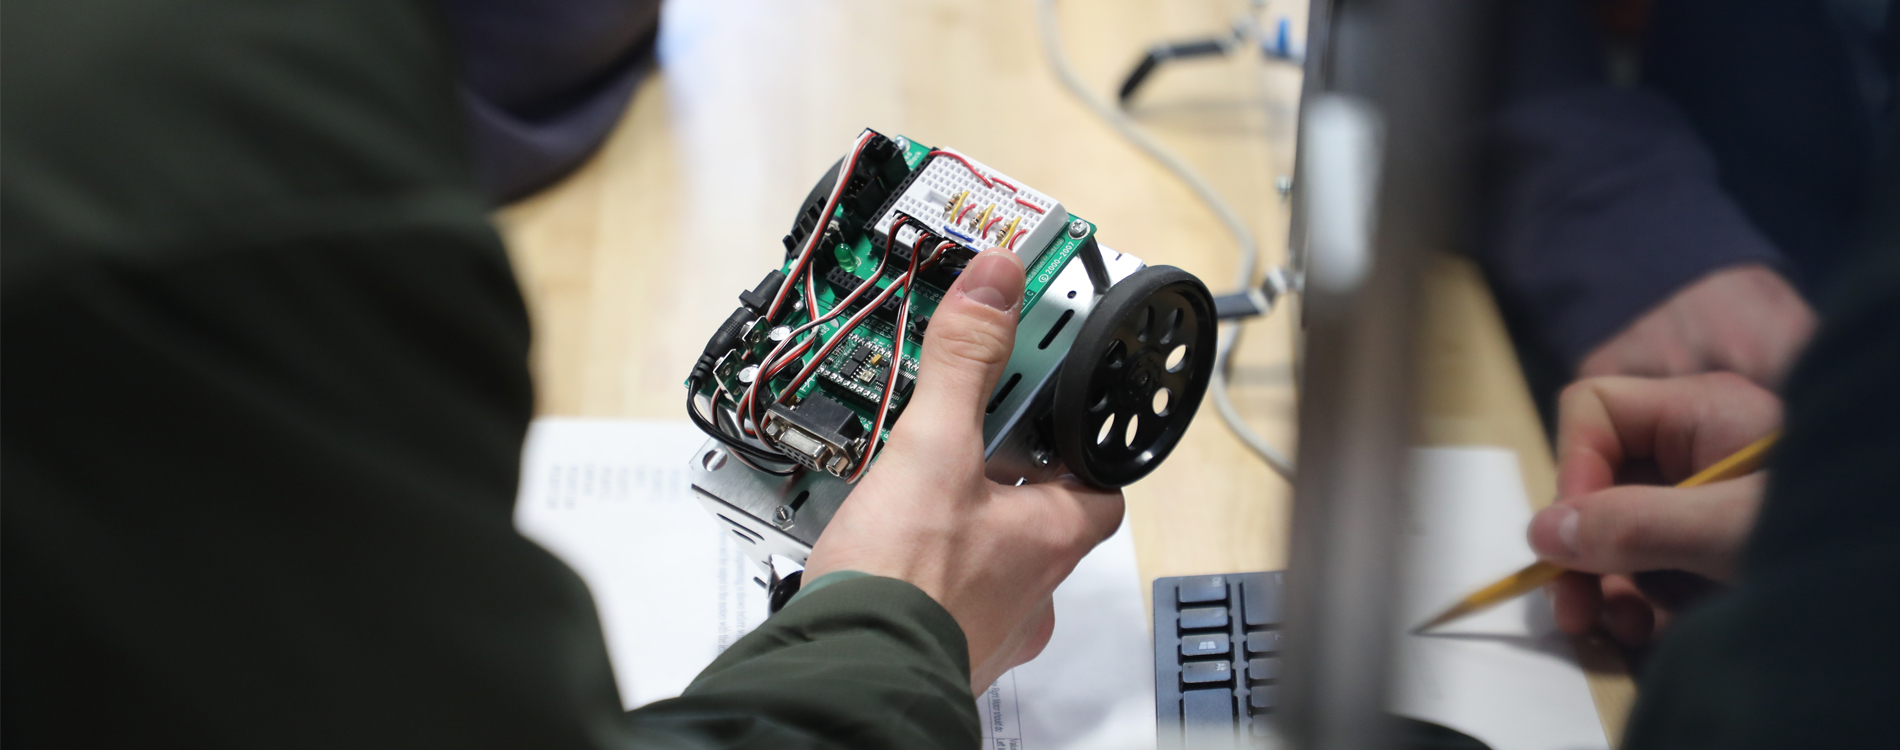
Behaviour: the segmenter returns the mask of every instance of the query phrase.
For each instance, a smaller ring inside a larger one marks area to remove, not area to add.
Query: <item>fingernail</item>
[[[970,262],[960,276],[958,287],[963,296],[980,304],[1000,310],[1009,310],[1020,300],[1024,291],[1023,273],[1020,263],[1013,254],[1006,251],[991,250],[980,254]]]
[[[1574,557],[1578,554],[1579,514],[1576,509],[1564,504],[1557,504],[1543,510],[1533,520],[1530,536],[1533,548],[1541,555],[1556,557]]]

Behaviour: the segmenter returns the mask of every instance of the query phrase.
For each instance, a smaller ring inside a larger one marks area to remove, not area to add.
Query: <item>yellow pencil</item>
[[[1469,595],[1435,617],[1413,629],[1414,634],[1439,626],[1520,596],[1554,580],[1565,570],[1559,566],[1541,560]],[[1676,485],[1681,489],[1744,476],[1758,469],[1781,433],[1777,430],[1712,465]]]

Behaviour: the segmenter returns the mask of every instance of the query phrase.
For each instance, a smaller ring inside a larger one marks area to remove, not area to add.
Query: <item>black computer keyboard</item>
[[[1268,746],[1274,735],[1271,723],[1276,704],[1281,631],[1281,572],[1161,578],[1154,585],[1154,640],[1158,750],[1225,750]]]

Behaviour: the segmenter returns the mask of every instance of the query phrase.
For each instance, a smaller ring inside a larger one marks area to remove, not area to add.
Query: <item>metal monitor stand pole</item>
[[[1467,243],[1463,219],[1475,175],[1472,148],[1484,95],[1498,3],[1490,0],[1314,0],[1311,21],[1295,192],[1295,244],[1307,266],[1303,318],[1306,329],[1299,430],[1299,463],[1286,594],[1287,636],[1280,731],[1292,746],[1306,750],[1387,748],[1395,738],[1386,710],[1402,524],[1406,514],[1408,449],[1414,437],[1420,270],[1430,252],[1459,252]]]

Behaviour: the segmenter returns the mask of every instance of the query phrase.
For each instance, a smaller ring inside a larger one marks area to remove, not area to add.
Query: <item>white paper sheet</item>
[[[723,649],[765,618],[765,593],[751,580],[757,571],[691,495],[685,466],[704,438],[688,423],[611,420],[541,419],[533,423],[525,449],[516,521],[523,534],[551,550],[580,574],[594,595],[624,705],[630,708],[678,694]],[[1152,657],[1131,536],[1126,526],[1083,560],[1055,594],[1057,626],[1042,656],[1006,674],[977,701],[987,749],[1036,750],[1151,748],[1155,745]]]
[[[1567,638],[1556,630],[1549,601],[1540,591],[1422,635],[1400,634],[1392,706],[1396,712],[1463,731],[1497,750],[1568,750],[1609,747],[1586,682]],[[1469,593],[1536,560],[1524,537],[1531,515],[1514,452],[1490,448],[1429,448],[1414,451],[1412,471],[1416,506],[1408,528],[1401,624],[1407,628],[1430,617]]]
[[[1005,674],[977,702],[986,750],[1115,750],[1152,749],[1155,745],[1153,657],[1129,523],[1125,521],[1117,533],[1085,557],[1055,593],[1056,626],[1049,645],[1038,658]]]
[[[767,600],[762,587],[752,581],[757,572],[728,532],[718,526],[691,495],[686,463],[705,438],[691,423],[540,418],[532,424],[524,450],[521,488],[515,515],[517,528],[577,571],[593,592],[622,701],[629,708],[678,695],[712,659],[767,616]]]

